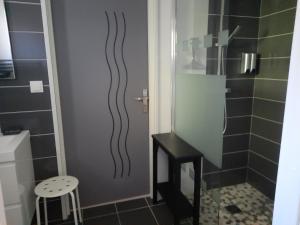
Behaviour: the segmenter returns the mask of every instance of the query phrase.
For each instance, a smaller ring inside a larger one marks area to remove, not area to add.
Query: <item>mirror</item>
[[[13,62],[11,48],[8,26],[5,8],[4,1],[0,0],[0,51],[0,79],[15,79],[14,67]]]

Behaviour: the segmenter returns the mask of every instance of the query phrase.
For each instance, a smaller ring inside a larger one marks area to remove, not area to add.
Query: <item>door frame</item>
[[[152,156],[152,140],[151,135],[160,131],[160,121],[164,121],[171,120],[171,117],[166,116],[164,119],[158,117],[161,113],[160,104],[160,93],[159,89],[170,89],[167,82],[162,83],[159,79],[159,63],[158,58],[159,52],[158,48],[159,44],[159,0],[147,0],[148,24],[148,78],[149,100],[149,179],[149,191],[148,196],[152,195]],[[60,95],[58,78],[57,63],[54,38],[51,5],[51,1],[47,0],[41,0],[41,6],[46,53],[48,74],[52,111],[57,159],[58,171],[58,175],[67,175],[67,170],[65,152],[62,117]],[[69,203],[67,199],[62,199],[62,204],[63,218],[66,218],[70,214]],[[171,111],[171,91],[163,94],[167,102],[169,102],[163,111]]]

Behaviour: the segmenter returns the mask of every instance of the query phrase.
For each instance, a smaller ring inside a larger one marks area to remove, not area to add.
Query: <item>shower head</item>
[[[239,31],[241,28],[240,24],[239,26],[238,24],[235,29],[233,31],[229,36],[228,38],[228,42],[230,42],[233,38]]]

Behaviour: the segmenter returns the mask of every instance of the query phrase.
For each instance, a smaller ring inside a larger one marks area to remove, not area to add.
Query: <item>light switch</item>
[[[43,93],[44,91],[43,85],[43,81],[30,81],[30,92],[33,93]]]

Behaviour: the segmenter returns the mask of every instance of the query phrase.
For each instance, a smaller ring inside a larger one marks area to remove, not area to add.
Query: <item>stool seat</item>
[[[73,191],[77,187],[79,182],[77,178],[72,176],[56,176],[45,180],[37,185],[34,191],[36,195],[45,198],[50,198],[59,197],[69,193]]]

